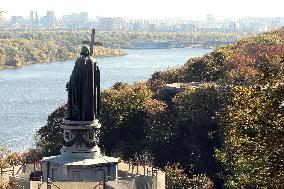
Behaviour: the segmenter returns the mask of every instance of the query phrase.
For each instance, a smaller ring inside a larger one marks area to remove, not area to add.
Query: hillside
[[[162,120],[169,116],[165,114],[163,118],[158,118],[158,125],[169,125],[165,127],[175,126],[173,147],[178,145],[178,149],[172,149],[173,153],[179,151],[179,156],[168,158],[182,164],[191,179],[192,173],[209,175],[214,181],[215,188],[282,188],[284,184],[283,144],[284,126],[284,28],[275,31],[261,34],[254,37],[243,39],[236,44],[218,48],[203,57],[190,59],[181,67],[154,73],[148,83],[151,89],[157,93],[156,97],[163,100],[165,97],[162,89],[167,83],[182,82],[211,82],[211,84],[195,89],[188,88],[171,99],[168,106],[172,108],[170,112],[174,120],[172,125]]]
[[[183,66],[165,71],[158,72],[152,75],[151,81],[163,83],[184,82],[200,81],[209,82],[214,82],[230,84],[248,85],[261,84],[271,81],[271,79],[276,79],[283,76],[283,64],[279,62],[284,53],[284,28],[273,32],[260,34],[254,37],[242,39],[234,45],[230,45],[217,48],[212,52],[202,57],[198,58],[189,59]]]

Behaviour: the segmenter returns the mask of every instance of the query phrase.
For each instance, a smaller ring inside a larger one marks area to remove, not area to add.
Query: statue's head
[[[90,51],[88,47],[86,46],[82,46],[81,50],[80,55],[87,56],[91,55],[90,54]]]

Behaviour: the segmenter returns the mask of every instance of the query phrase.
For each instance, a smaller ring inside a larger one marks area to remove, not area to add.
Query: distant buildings
[[[47,11],[46,14],[46,16],[41,17],[40,20],[41,26],[45,28],[55,28],[55,18],[54,11]]]
[[[82,12],[78,13],[72,13],[67,15],[63,15],[62,18],[62,23],[61,27],[66,28],[86,28],[89,20],[88,16],[88,12]]]
[[[23,28],[21,29],[30,28],[35,29],[42,28],[51,29],[55,28],[84,29],[95,28],[100,31],[138,31],[161,32],[190,32],[194,31],[205,32],[236,32],[240,33],[251,34],[268,31],[284,26],[284,18],[279,17],[273,18],[257,18],[249,17],[236,20],[230,19],[216,19],[213,15],[209,14],[206,15],[206,19],[198,21],[194,20],[167,19],[163,20],[154,20],[134,19],[118,17],[98,17],[94,20],[89,18],[88,12],[73,13],[64,15],[60,18],[56,18],[54,11],[47,11],[45,16],[40,17],[36,11],[30,11],[30,15],[27,19],[21,16],[12,16],[10,20],[3,25],[8,28]]]
[[[47,11],[46,13],[46,17],[47,21],[46,26],[49,28],[54,28],[55,26],[55,18],[54,11]]]

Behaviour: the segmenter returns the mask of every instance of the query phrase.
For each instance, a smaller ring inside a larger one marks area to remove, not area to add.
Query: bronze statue
[[[100,109],[100,71],[98,67],[94,58],[93,59],[87,46],[83,46],[81,50],[80,57],[76,60],[74,68],[71,75],[70,80],[67,84],[68,98],[68,114],[67,118],[71,121],[93,121],[99,113]]]

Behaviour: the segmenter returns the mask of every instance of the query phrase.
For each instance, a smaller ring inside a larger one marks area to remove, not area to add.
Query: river
[[[74,61],[59,61],[51,63],[29,65],[18,69],[8,69],[0,71],[0,144],[14,151],[21,151],[34,146],[34,136],[37,130],[46,124],[47,117],[57,107],[63,104],[67,101],[67,93],[65,89],[66,84],[73,69]],[[212,50],[208,49],[188,48],[188,49],[154,49],[137,50],[131,49],[125,50],[128,55],[121,57],[97,58],[98,64],[101,70],[101,86],[103,89],[111,87],[115,82],[120,81],[131,83],[146,80],[156,71],[162,70],[179,65],[183,64],[191,57],[201,56]]]

